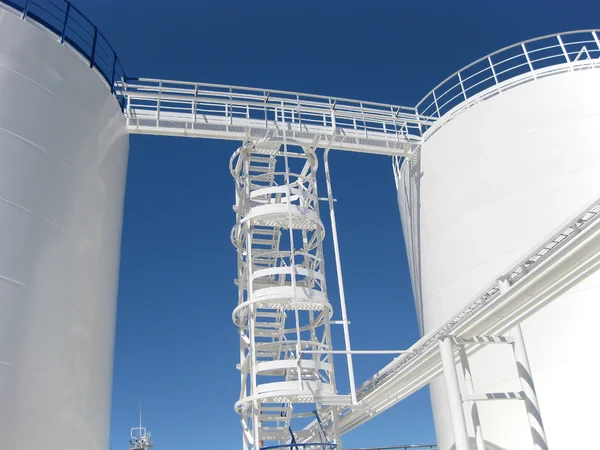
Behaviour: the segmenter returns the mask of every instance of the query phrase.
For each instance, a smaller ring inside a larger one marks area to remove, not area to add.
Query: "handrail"
[[[372,447],[363,447],[359,448],[343,449],[346,450],[409,450],[416,449],[423,450],[437,450],[438,448],[437,444],[409,444],[407,445],[384,446]]]
[[[539,283],[540,274],[548,272],[548,264],[559,264],[561,287],[573,286],[579,276],[586,276],[587,270],[600,263],[600,259],[597,252],[581,253],[587,239],[594,239],[600,229],[600,199],[598,199],[573,218],[556,233],[511,269],[498,275],[492,283],[471,302],[440,327],[429,332],[409,348],[407,352],[395,359],[360,386],[357,390],[358,402],[364,402],[381,387],[385,389],[385,384],[411,367],[415,370],[419,364],[424,364],[417,373],[417,379],[413,381],[404,379],[393,395],[388,391],[384,391],[383,403],[362,403],[369,407],[365,409],[353,409],[349,407],[340,412],[341,421],[348,415],[354,415],[349,422],[340,423],[341,434],[349,431],[372,416],[375,406],[379,404],[377,414],[431,381],[441,370],[441,362],[437,363],[439,370],[426,362],[436,358],[437,342],[441,337],[464,333],[466,329],[473,329],[473,324],[485,319],[486,314],[496,314],[502,302],[512,297],[512,301],[520,295],[528,298],[526,308],[495,318],[501,321],[502,325],[494,325],[507,327],[509,322],[525,318],[549,298],[549,294],[539,295],[531,295],[527,290],[531,283]],[[575,251],[571,257],[563,259],[570,269],[560,269],[559,263],[567,251]],[[314,421],[304,429],[314,429],[318,425]],[[510,286],[507,291],[502,292],[501,285]],[[504,333],[495,328],[490,333]],[[560,288],[553,284],[553,292]],[[516,290],[517,294],[510,294]]]
[[[546,74],[591,67],[600,63],[600,30],[590,29],[543,36],[508,46],[487,55],[469,64],[445,79],[420,100],[415,108],[402,106],[278,90],[252,88],[236,86],[127,77],[116,52],[96,26],[68,0],[0,0],[22,14],[23,21],[29,19],[40,24],[63,44],[67,44],[80,54],[104,79],[124,110],[126,89],[132,97],[141,100],[136,112],[159,110],[177,114],[192,109],[194,116],[219,111],[231,120],[235,117],[250,117],[254,111],[264,110],[266,117],[268,110],[277,119],[277,114],[291,123],[321,124],[327,127],[353,128],[365,133],[365,138],[375,131],[400,136],[429,135],[444,122],[465,111],[476,101],[492,97],[511,88],[536,79]],[[167,105],[161,107],[160,99],[154,108],[147,103],[162,97]],[[202,111],[201,104],[209,108]]]
[[[511,285],[517,282],[545,261],[558,250],[578,235],[583,229],[587,228],[600,219],[600,198],[587,208],[568,225],[562,229],[516,265],[509,271],[504,273],[493,282],[470,303],[442,326],[425,335],[410,348],[411,352],[397,358],[361,385],[358,390],[359,399],[363,398],[412,359],[423,353],[437,342],[440,337],[451,334],[453,329],[467,318],[487,305],[494,299],[502,294],[500,286],[502,280],[507,280]]]
[[[511,88],[543,76],[545,71],[553,73],[569,71],[575,68],[589,67],[600,63],[600,47],[599,30],[590,29],[543,36],[518,43],[496,51],[473,62],[446,78],[421,99],[416,106],[417,114],[438,118],[434,126],[439,126],[439,119],[446,115],[445,121],[466,110],[473,101],[494,96]],[[424,133],[432,127],[425,126],[422,130]],[[589,61],[589,66],[585,62]]]
[[[59,40],[61,44],[67,44],[83,57],[89,64],[90,68],[95,69],[106,82],[111,92],[117,99],[123,110],[124,100],[121,89],[116,81],[123,80],[127,78],[116,52],[96,26],[76,7],[69,0],[0,0],[2,2],[20,13],[23,20],[31,20],[41,25],[48,32]]]
[[[123,82],[116,82],[128,98],[128,113],[134,120],[139,116],[159,118],[166,115],[193,116],[194,120],[205,115],[218,116],[230,121],[237,119],[250,119],[283,121],[292,125],[308,126],[315,125],[326,127],[352,129],[364,133],[366,138],[372,132],[403,137],[419,136],[419,126],[431,126],[431,119],[423,115],[417,117],[412,107],[287,91],[229,85],[144,78],[128,78]]]
[[[268,450],[281,449],[288,448],[293,450],[294,449],[298,450],[299,447],[303,448],[316,446],[320,446],[324,448],[335,449],[337,448],[337,444],[333,443],[321,442],[310,442],[308,443],[295,443],[276,445],[261,447],[260,450]]]

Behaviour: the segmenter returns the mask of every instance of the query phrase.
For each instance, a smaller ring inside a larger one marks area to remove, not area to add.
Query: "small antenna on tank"
[[[142,425],[142,400],[140,397],[139,412],[139,427],[130,429],[130,450],[148,450],[154,445],[150,439],[151,435],[147,431]]]

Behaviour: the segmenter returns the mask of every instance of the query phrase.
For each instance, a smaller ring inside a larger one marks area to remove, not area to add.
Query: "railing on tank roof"
[[[509,46],[488,55],[468,65],[444,80],[425,96],[416,106],[418,113],[439,119],[432,127],[437,126],[466,110],[474,103],[494,96],[522,84],[551,74],[592,67],[600,64],[600,42],[598,30],[584,30],[544,36]],[[427,131],[430,127],[425,126],[422,131]]]
[[[82,12],[69,1],[65,0],[0,0],[3,3],[20,12],[23,20],[29,19],[41,25],[63,44],[67,44],[83,57],[89,64],[90,68],[95,69],[107,83],[109,88],[123,108],[124,100],[115,81],[127,78],[116,53],[105,37],[92,22],[85,17]]]

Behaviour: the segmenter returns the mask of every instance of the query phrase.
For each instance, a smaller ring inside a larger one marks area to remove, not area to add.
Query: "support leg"
[[[519,324],[509,332],[514,339],[514,343],[513,347],[521,388],[524,394],[524,399],[529,423],[534,445],[534,450],[548,450],[548,446],[537,397],[532,377],[532,372],[530,366],[522,333],[521,326]]]
[[[443,366],[451,417],[455,438],[456,450],[469,450],[469,441],[463,409],[459,383],[457,374],[451,337],[445,337],[439,340],[439,345]]]
[[[479,416],[477,402],[471,400],[470,405],[470,412],[474,430],[477,450],[485,450],[485,443]],[[459,352],[463,375],[468,394],[474,394],[474,386],[470,367],[464,345],[459,346]]]

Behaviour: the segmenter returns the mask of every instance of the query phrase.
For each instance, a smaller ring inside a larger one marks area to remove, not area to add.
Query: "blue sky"
[[[599,27],[600,2],[518,1],[401,2],[397,1],[233,1],[207,2],[195,0],[79,0],[74,3],[102,30],[119,54],[127,75],[264,87],[401,104],[412,106],[443,78],[481,56],[521,40],[561,31]],[[111,439],[113,450],[126,449],[129,429],[137,423],[138,401],[143,398],[145,423],[153,432],[157,450],[230,449],[240,448],[240,429],[233,406],[239,392],[239,377],[235,367],[239,344],[230,314],[236,303],[236,256],[228,236],[233,223],[234,186],[228,170],[228,159],[237,146],[234,142],[132,136],[125,209],[116,344]],[[418,334],[389,157],[334,152],[331,161],[353,348],[362,349],[405,349],[418,338]],[[425,389],[343,438],[345,447],[436,441]],[[357,382],[362,382],[387,362],[387,357],[356,356]],[[331,239],[326,246],[331,302],[337,306]],[[347,391],[347,381],[342,359],[338,360],[338,386]],[[342,337],[337,333],[333,345],[341,349]]]

